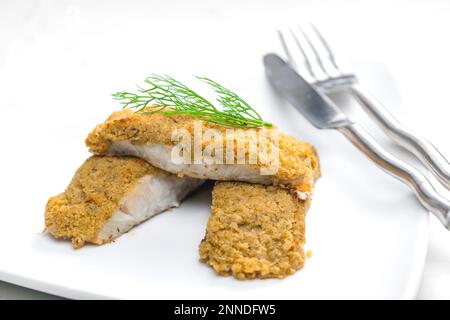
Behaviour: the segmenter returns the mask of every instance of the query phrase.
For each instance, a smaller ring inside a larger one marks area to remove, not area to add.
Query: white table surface
[[[403,101],[403,107],[392,106],[393,112],[405,123],[435,143],[443,153],[450,157],[449,128],[450,104],[447,74],[450,74],[450,45],[448,38],[450,27],[450,1],[386,1],[382,0],[370,1],[242,1],[191,1],[190,5],[198,6],[199,14],[214,15],[225,23],[243,19],[249,22],[267,20],[291,20],[305,18],[313,20],[328,30],[332,29],[348,35],[339,48],[342,54],[342,47],[347,48],[346,55],[364,56],[385,66],[396,82]],[[104,7],[104,14],[108,14],[108,7],[118,4],[111,1],[4,1],[0,1],[0,73],[8,69],[9,59],[22,50],[32,38],[37,39],[51,28],[55,28],[69,21],[75,26],[78,18],[93,6]],[[432,217],[429,228],[430,232],[429,249],[421,286],[417,295],[417,299],[450,299],[450,234]],[[53,299],[57,297],[2,282],[0,282],[0,299]],[[177,14],[183,13],[179,5],[180,1],[154,1],[155,10],[178,8]],[[127,1],[120,4],[128,8],[139,8],[139,1]],[[7,107],[0,100],[0,108]],[[76,32],[76,28],[68,30]]]

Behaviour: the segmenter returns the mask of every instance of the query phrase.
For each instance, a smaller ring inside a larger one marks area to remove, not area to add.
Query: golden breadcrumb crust
[[[206,234],[199,247],[200,259],[212,267],[219,275],[232,275],[239,279],[270,278],[283,278],[293,273],[304,266],[305,256],[303,248],[305,241],[305,215],[310,203],[310,199],[303,201],[294,196],[286,190],[278,187],[238,182],[216,182],[213,192],[212,212],[207,225]]]
[[[126,140],[133,144],[158,144],[173,145],[172,134],[175,129],[184,129],[193,134],[194,130],[194,118],[187,115],[166,115],[158,113],[148,114],[140,114],[127,109],[113,113],[104,123],[98,125],[87,137],[86,144],[94,154],[106,154],[112,142]],[[319,161],[314,147],[307,143],[280,133],[279,138],[279,155],[280,165],[278,171],[271,177],[274,184],[283,185],[301,191],[311,191],[313,179],[320,177]],[[211,128],[224,132],[227,128],[210,123],[202,122],[204,131]],[[255,151],[245,149],[246,153]],[[203,145],[210,143],[203,141]],[[258,164],[261,168],[265,165]]]
[[[56,238],[71,239],[74,248],[79,248],[87,242],[100,244],[97,236],[103,225],[118,208],[119,203],[126,193],[132,190],[140,178],[146,175],[152,175],[162,171],[140,159],[131,157],[92,156],[86,160],[76,172],[65,192],[49,199],[46,207],[45,218],[46,230]]]

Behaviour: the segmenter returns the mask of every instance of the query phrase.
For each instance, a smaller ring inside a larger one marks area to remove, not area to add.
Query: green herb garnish
[[[149,88],[138,87],[137,93],[124,92],[118,92],[112,95],[115,99],[120,100],[123,107],[132,109],[139,113],[146,114],[158,113],[169,114],[186,114],[200,120],[217,124],[229,127],[242,128],[256,128],[264,126],[271,127],[272,124],[264,121],[258,113],[247,103],[241,98],[234,93],[215,82],[207,78],[201,77],[196,77],[211,86],[218,96],[216,100],[223,107],[219,109],[210,102],[180,82],[169,76],[151,75],[145,81]]]

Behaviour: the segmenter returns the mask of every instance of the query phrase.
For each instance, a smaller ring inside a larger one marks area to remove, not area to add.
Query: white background
[[[154,50],[164,50],[163,28],[166,16],[178,17],[181,38],[178,52],[167,52],[169,59],[182,59],[185,50],[204,50],[213,55],[221,48],[210,48],[206,37],[204,48],[189,48],[189,36],[212,36],[211,30],[230,30],[229,37],[224,38],[224,49],[229,57],[227,61],[220,59],[216,63],[224,66],[236,59],[245,48],[231,48],[233,32],[245,25],[252,30],[259,30],[254,26],[262,26],[259,32],[266,32],[274,25],[304,19],[314,20],[328,35],[339,35],[339,43],[331,42],[341,56],[356,56],[380,63],[394,79],[403,101],[403,106],[389,106],[402,121],[435,143],[445,155],[450,156],[449,129],[450,101],[448,97],[450,44],[450,1],[224,1],[155,1],[144,6],[138,1],[4,1],[0,2],[0,107],[5,115],[13,108],[17,118],[1,120],[18,122],[18,131],[30,121],[39,121],[42,117],[69,118],[72,110],[66,110],[64,102],[70,100],[72,95],[80,95],[105,97],[85,103],[95,109],[90,112],[100,119],[115,106],[109,97],[112,89],[121,89],[142,78],[146,58],[151,60],[151,53],[140,50],[139,41],[154,42]],[[450,236],[434,219],[430,219],[430,239],[428,256],[418,299],[450,298]],[[95,46],[106,46],[124,53],[128,57],[143,61],[142,69],[127,73],[130,77],[113,83],[99,83],[92,87],[92,78],[96,77],[95,73],[118,75],[127,65],[122,61],[113,64],[105,57],[96,55]],[[140,37],[120,32],[120,27],[137,18],[154,19],[160,21],[162,28],[140,33]],[[101,24],[106,21],[118,23],[113,34],[105,30],[103,39],[81,39],[77,36],[79,28],[88,28],[92,24]],[[0,283],[0,297],[45,297],[37,293]],[[61,101],[46,114],[33,107],[33,101]],[[40,157],[39,143],[29,136],[27,141],[17,141],[30,148],[30,157]],[[87,133],[89,124],[68,122],[61,125],[61,130],[77,130]],[[40,80],[50,78],[58,85],[53,88],[39,87]],[[81,58],[75,62],[65,59],[68,50],[76,50]],[[195,60],[199,74],[208,74],[208,68],[213,68]],[[1,139],[14,139],[17,135],[13,132],[3,132],[0,128]],[[217,21],[206,29],[202,21],[212,15]],[[86,154],[69,165],[75,168]],[[89,85],[83,85],[82,78],[90,78]],[[172,72],[166,68],[152,72]],[[18,158],[18,163],[24,166],[28,163]],[[61,142],[55,132],[55,145]],[[12,169],[1,166],[0,172]],[[26,177],[20,175],[22,182],[26,184]],[[229,78],[240,77],[230,72]],[[369,73],[360,78],[371,78]],[[4,150],[5,156],[12,150]],[[141,6],[146,10],[135,10]],[[186,15],[185,11],[196,12]]]

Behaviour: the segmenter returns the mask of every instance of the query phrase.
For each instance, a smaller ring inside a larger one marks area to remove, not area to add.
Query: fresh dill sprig
[[[256,128],[265,126],[269,127],[273,124],[264,121],[258,113],[246,102],[234,93],[215,82],[207,78],[201,77],[196,77],[200,80],[210,85],[218,95],[217,100],[222,107],[220,110],[210,102],[183,84],[171,77],[166,75],[162,76],[154,74],[145,79],[145,83],[149,85],[149,88],[138,87],[137,93],[132,93],[123,91],[113,94],[114,98],[120,101],[124,108],[129,108],[143,114],[161,113],[166,114],[186,114],[203,121],[209,122],[228,127],[243,128]]]

